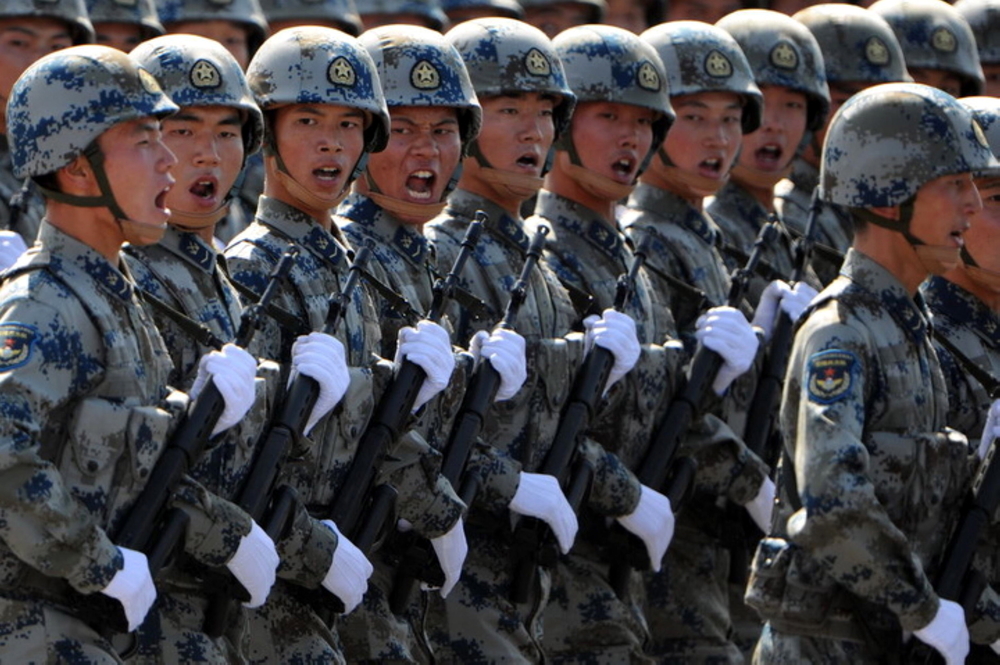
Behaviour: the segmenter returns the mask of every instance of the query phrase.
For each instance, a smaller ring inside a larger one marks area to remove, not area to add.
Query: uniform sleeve
[[[122,565],[122,557],[103,529],[97,516],[110,499],[105,491],[97,489],[86,495],[87,506],[73,491],[54,462],[62,452],[67,458],[73,454],[66,434],[75,403],[98,378],[100,362],[93,352],[100,345],[98,332],[84,322],[87,316],[82,313],[71,322],[64,309],[25,299],[7,300],[0,316],[0,334],[3,338],[3,359],[0,365],[0,536],[16,557],[46,575],[66,579],[76,589],[86,594],[104,588]],[[109,457],[120,457],[124,452],[124,442],[105,451]]]
[[[857,596],[889,609],[899,617],[903,629],[912,631],[928,624],[938,610],[938,600],[905,534],[893,523],[872,482],[872,459],[863,441],[869,374],[878,368],[870,367],[866,337],[846,324],[833,322],[800,330],[789,371],[798,373],[786,390],[797,390],[796,428],[785,432],[786,442],[791,442],[793,463],[802,507],[787,520],[790,540],[805,550],[838,583]],[[916,436],[906,445],[917,446]]]

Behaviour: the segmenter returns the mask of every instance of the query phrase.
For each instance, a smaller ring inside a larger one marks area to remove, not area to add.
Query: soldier
[[[451,24],[456,25],[462,22],[478,18],[501,17],[516,19],[524,19],[524,10],[517,0],[443,0],[441,5]]]
[[[954,4],[954,8],[967,22],[971,28],[975,38],[981,67],[984,77],[983,95],[992,96],[1000,96],[1000,14],[998,5],[992,0],[960,0]]]
[[[166,390],[170,361],[164,344],[139,302],[118,251],[123,243],[148,244],[160,238],[170,211],[164,206],[175,158],[161,142],[158,119],[177,110],[150,75],[121,51],[101,46],[82,46],[46,56],[29,68],[14,86],[7,110],[15,175],[36,180],[49,201],[37,244],[6,275],[0,294],[0,322],[6,351],[0,366],[0,403],[5,414],[0,429],[5,454],[3,487],[9,492],[3,530],[2,633],[0,644],[3,660],[12,662],[75,661],[118,663],[118,655],[94,627],[104,618],[87,609],[78,595],[100,592],[121,602],[131,631],[140,625],[156,595],[144,554],[114,545],[108,535],[121,525],[163,449],[174,418],[184,407],[183,394]],[[184,540],[185,555],[206,566],[227,566],[252,595],[251,604],[264,602],[278,561],[271,539],[235,507],[186,481],[172,500],[191,516]],[[214,432],[222,432],[241,420],[251,405],[245,386],[253,382],[254,360],[237,346],[229,345],[202,358],[192,397],[211,379],[226,403]]]
[[[367,154],[384,148],[388,135],[388,115],[372,58],[354,38],[332,29],[313,26],[283,30],[266,41],[248,69],[248,82],[265,117],[265,195],[261,198],[256,220],[226,251],[233,280],[259,294],[277,258],[293,243],[303,249],[275,302],[308,329],[317,330],[324,326],[330,293],[338,293],[348,265],[348,254],[330,214],[363,170]],[[333,415],[316,423],[308,437],[299,437],[283,466],[282,476],[317,517],[323,517],[341,483],[374,405],[392,371],[392,364],[379,358],[381,343],[377,316],[365,291],[355,291],[336,337],[344,344],[350,375],[346,396]],[[451,557],[443,566],[450,581],[460,571],[464,544],[460,516],[464,506],[437,471],[437,455],[418,434],[410,431],[391,452],[382,474],[399,490],[398,513]],[[278,583],[270,602],[250,617],[250,659],[255,662],[342,661],[338,639],[309,604],[299,601],[291,585]],[[445,330],[423,320],[415,328],[403,328],[396,356],[410,358],[428,373],[417,399],[418,408],[446,385],[455,364]],[[296,332],[271,321],[263,332],[265,356],[288,363]],[[345,600],[348,611],[361,600],[367,575],[359,575]],[[329,555],[302,563],[314,573],[334,573]],[[297,586],[316,587],[316,578],[297,575]],[[370,564],[360,556],[356,562],[346,562],[357,569]],[[333,521],[325,522],[339,536]]]
[[[193,34],[216,40],[231,52],[244,71],[256,51],[269,34],[269,26],[257,0],[160,0],[157,4],[160,20],[169,34]]]
[[[875,13],[858,7],[839,3],[812,6],[792,16],[810,30],[821,49],[831,101],[829,119],[850,96],[871,85],[911,80],[906,70],[903,53],[889,25]],[[775,206],[790,232],[797,237],[803,235],[806,229],[813,191],[817,185],[820,156],[826,129],[826,125],[809,134],[809,141],[793,164],[791,173],[775,187]],[[824,286],[835,278],[851,239],[851,225],[849,212],[824,204],[817,220],[818,227],[813,236],[815,244],[812,265]]]
[[[967,487],[970,460],[966,436],[945,427],[948,393],[922,308],[914,299],[919,285],[928,275],[941,274],[957,265],[964,234],[981,205],[971,174],[998,167],[982,132],[967,109],[939,90],[919,84],[883,84],[860,92],[843,105],[829,127],[820,176],[823,199],[849,208],[855,221],[854,238],[840,275],[816,300],[797,332],[788,369],[780,416],[785,445],[777,513],[771,536],[760,541],[746,598],[767,622],[755,654],[755,663],[873,663],[899,656],[900,628],[940,652],[948,663],[963,663],[970,643],[961,605],[938,597],[930,583],[948,534],[942,526],[953,523]]]
[[[94,33],[82,0],[59,0],[53,3],[40,3],[33,0],[12,0],[0,6],[0,242],[5,243],[0,254],[0,269],[7,268],[35,239],[45,207],[45,201],[32,185],[15,177],[12,170],[7,128],[4,113],[14,83],[24,70],[37,59],[53,51],[73,45],[93,42]]]
[[[584,348],[581,335],[568,333],[577,316],[567,294],[551,272],[540,264],[532,276],[516,328],[525,339],[529,361],[527,382],[511,400],[496,404],[487,417],[481,435],[494,452],[488,463],[473,464],[468,473],[477,474],[481,486],[466,520],[471,552],[457,588],[446,600],[430,596],[427,622],[435,653],[444,662],[540,661],[545,657],[541,641],[543,613],[548,602],[549,574],[542,570],[526,604],[511,601],[515,553],[510,540],[512,514],[539,517],[551,526],[564,553],[575,538],[577,522],[554,476],[534,473],[544,459]],[[556,134],[566,128],[574,101],[559,59],[544,33],[521,22],[500,18],[469,21],[446,35],[463,56],[484,111],[483,129],[466,159],[461,179],[443,215],[424,227],[434,244],[440,268],[450,265],[466,227],[478,209],[486,212],[489,220],[463,284],[494,313],[489,318],[466,311],[453,317],[458,341],[493,325],[509,299],[508,290],[520,272],[529,242],[518,209],[539,188],[548,150]],[[616,460],[590,443],[586,453],[595,461],[598,479],[590,496],[609,515],[628,515],[639,503],[639,485]],[[628,371],[638,354],[638,343],[626,317],[611,316],[596,322],[587,336],[616,356],[612,384]]]
[[[128,53],[142,42],[164,34],[165,30],[160,22],[153,0],[134,0],[130,2],[119,0],[88,0],[88,8],[89,16],[95,30],[95,43],[113,47]]]
[[[444,31],[448,23],[448,19],[441,7],[439,0],[374,0],[363,3],[359,8],[365,29],[394,24],[408,24],[420,26],[440,32]]]
[[[539,29],[551,39],[566,29],[581,25],[599,23],[603,20],[607,7],[605,0],[520,0],[525,12],[523,20]]]
[[[984,82],[974,36],[969,25],[955,8],[940,0],[880,0],[868,7],[888,22],[896,35],[905,56],[907,69],[915,81],[938,88],[955,97],[981,94]]]
[[[718,247],[719,229],[703,209],[703,200],[724,184],[739,151],[742,133],[755,130],[760,120],[762,99],[745,56],[731,36],[722,29],[699,22],[676,21],[643,32],[642,38],[653,46],[665,64],[672,105],[678,117],[629,200],[620,223],[634,240],[651,233],[654,245],[647,261],[648,273],[658,293],[669,302],[689,358],[700,341],[728,356],[739,355],[721,345],[712,346],[712,329],[728,324],[744,357],[714,378],[716,392],[724,397],[696,421],[683,443],[683,454],[692,455],[698,464],[693,495],[678,517],[678,526],[661,574],[646,573],[646,615],[652,637],[646,652],[664,662],[743,662],[731,628],[743,603],[728,599],[727,583],[731,566],[738,566],[738,558],[731,558],[733,521],[721,507],[727,503],[744,507],[758,525],[767,526],[773,489],[765,465],[722,420],[733,398],[725,390],[738,377],[751,365],[759,341],[742,311],[726,306],[731,281]]]
[[[362,30],[361,19],[355,4],[354,0],[322,0],[318,2],[311,0],[260,0],[261,7],[266,16],[270,28],[273,32],[304,25],[316,25],[338,29],[353,36],[359,35]]]

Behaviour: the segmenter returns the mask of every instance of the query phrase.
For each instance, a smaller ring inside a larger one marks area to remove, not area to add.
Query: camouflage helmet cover
[[[488,18],[468,21],[455,26],[444,37],[455,46],[466,64],[476,94],[481,98],[510,94],[535,92],[554,95],[558,101],[552,113],[557,136],[567,127],[575,104],[575,97],[568,85],[562,64],[549,38],[540,30],[519,20],[499,18]]]
[[[729,33],[715,26],[697,21],[670,21],[653,27],[642,33],[641,38],[653,46],[663,61],[671,97],[707,92],[731,92],[741,96],[744,100],[742,119],[742,133],[751,133],[759,127],[762,114],[763,97],[754,80],[753,71],[739,46]]]
[[[227,20],[243,25],[248,30],[248,45],[251,56],[267,37],[269,30],[265,16],[257,0],[156,0],[161,22],[169,29],[171,23],[194,21]]]
[[[482,111],[465,65],[458,51],[438,32],[417,26],[398,24],[367,30],[358,40],[366,48],[374,61],[387,106],[420,106],[453,107],[457,109],[462,143],[466,145],[478,136],[482,122]]]
[[[895,35],[887,22],[877,14],[857,6],[840,3],[831,3],[811,6],[796,13],[793,18],[804,24],[814,36],[824,55],[825,70],[828,83],[847,82],[862,82],[870,84],[911,81],[906,69],[904,54]]]
[[[957,0],[954,5],[954,9],[962,15],[971,27],[975,38],[981,63],[986,64],[993,64],[1000,63],[1000,0]]]
[[[110,47],[87,45],[60,50],[43,57],[31,65],[14,84],[8,103],[6,116],[14,176],[24,178],[53,173],[76,158],[104,132],[119,123],[148,116],[161,118],[177,111],[178,107],[164,94],[155,78],[126,54]]]
[[[90,20],[93,24],[104,23],[121,23],[139,26],[143,40],[150,39],[164,34],[165,30],[158,17],[157,11],[153,0],[87,0]]]
[[[428,22],[428,27],[434,30],[443,31],[448,23],[448,18],[437,0],[364,0],[359,8],[362,19],[366,16],[375,14],[398,15],[413,15],[421,17]]]
[[[73,43],[77,45],[93,43],[95,35],[84,0],[3,0],[0,4],[0,19],[27,17],[49,18],[64,21],[70,26]]]
[[[516,19],[524,19],[524,10],[520,3],[516,0],[442,0],[441,5],[446,14],[451,11],[455,11],[465,9],[489,9],[493,11],[496,17],[502,17]]]
[[[994,155],[1000,157],[1000,98],[987,96],[976,96],[974,97],[965,97],[957,100],[963,105],[970,110],[973,116],[980,126]]]
[[[388,141],[389,119],[384,97],[371,56],[356,39],[338,30],[316,26],[304,26],[281,30],[265,41],[247,68],[247,80],[258,106],[265,111],[292,104],[326,104],[346,106],[364,111],[372,118],[365,131],[366,149],[371,152],[382,150]]]
[[[804,94],[807,99],[807,129],[814,131],[823,126],[830,107],[830,97],[825,75],[824,60],[817,41],[805,26],[788,16],[775,11],[759,9],[746,9],[734,12],[722,18],[715,24],[733,36],[743,51],[754,72],[754,77],[758,86],[781,86]]]
[[[870,6],[869,10],[877,13],[889,23],[897,37],[906,59],[907,67],[949,71],[962,79],[961,96],[979,95],[984,85],[984,76],[981,68],[974,35],[968,23],[956,9],[942,0],[880,0]]]
[[[263,135],[263,116],[256,104],[239,64],[224,46],[213,40],[193,35],[166,35],[142,43],[131,52],[130,56],[155,76],[166,94],[180,107],[203,106],[221,106],[239,109],[244,117],[243,134],[246,155],[252,154],[259,148]]]
[[[269,22],[283,21],[297,21],[303,24],[313,24],[319,21],[336,23],[343,30],[353,36],[359,35],[363,29],[361,19],[354,0],[260,0],[260,5]]]
[[[970,111],[951,96],[935,88],[915,83],[889,83],[871,87],[853,96],[838,111],[829,126],[822,155],[820,181],[823,200],[850,207],[863,208],[894,206],[910,200],[924,184],[941,176],[990,170],[998,166],[984,134]]]

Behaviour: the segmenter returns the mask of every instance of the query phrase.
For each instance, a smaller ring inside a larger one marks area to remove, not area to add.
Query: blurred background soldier
[[[113,47],[128,53],[142,42],[164,34],[165,30],[159,20],[154,0],[87,0],[89,16],[95,31],[95,43]]]
[[[523,20],[539,29],[551,39],[566,29],[576,26],[601,22],[607,8],[605,0],[520,0],[525,12]]]
[[[978,95],[982,92],[984,80],[974,36],[968,23],[956,9],[942,0],[879,0],[868,8],[887,21],[895,33],[904,54],[907,69],[915,81],[941,89],[954,97]]]
[[[973,32],[985,81],[982,94],[995,97],[1000,95],[1000,4],[995,0],[958,0],[954,5],[955,10],[967,21]]]
[[[448,24],[448,19],[441,7],[439,0],[369,0],[361,3],[358,8],[361,14],[361,19],[365,29],[394,24],[407,24],[420,26],[440,32],[444,32]]]
[[[338,29],[353,36],[359,35],[362,30],[361,19],[354,0],[260,0],[260,4],[272,33],[288,28],[307,25],[315,25]]]
[[[48,53],[76,44],[93,43],[94,34],[83,0],[58,0],[51,2],[40,0],[8,0],[0,4],[0,269],[6,268],[35,240],[45,207],[44,199],[30,182],[18,178],[13,175],[4,111],[14,83],[24,70],[35,61]]]
[[[793,16],[810,30],[822,50],[824,67],[831,100],[830,111],[823,126],[808,134],[808,142],[794,162],[789,176],[777,184],[775,206],[786,226],[795,237],[801,237],[805,232],[814,189],[818,184],[820,157],[828,123],[838,108],[852,95],[875,84],[911,80],[906,70],[903,53],[890,26],[876,13],[856,6],[837,3],[817,5],[805,9]],[[812,264],[822,283],[827,284],[836,277],[852,236],[852,226],[848,212],[824,202],[817,220],[818,227],[813,236],[814,245]]]
[[[515,19],[523,19],[525,13],[518,0],[442,0],[442,7],[452,25],[477,18],[500,17]]]

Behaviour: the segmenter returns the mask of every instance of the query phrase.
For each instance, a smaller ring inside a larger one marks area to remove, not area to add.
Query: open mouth
[[[630,157],[622,157],[615,161],[611,166],[613,172],[621,179],[626,182],[631,181],[637,164],[637,160]]]
[[[960,248],[964,246],[964,230],[959,230],[957,231],[953,231],[950,235],[956,245]]]
[[[719,177],[722,170],[722,160],[718,158],[708,158],[698,164],[698,168],[702,175],[710,177]]]
[[[775,170],[779,168],[784,150],[779,146],[774,144],[768,144],[756,150],[754,154],[758,167],[765,170]]]
[[[196,197],[206,200],[211,200],[215,198],[217,189],[217,183],[212,179],[202,179],[204,180],[199,180],[188,190]]]
[[[170,185],[162,190],[155,198],[155,205],[157,209],[162,210],[167,210],[166,201],[167,195],[171,188]]]
[[[341,173],[341,169],[334,167],[322,167],[313,170],[313,174],[318,180],[326,182],[335,182],[339,177]]]
[[[535,170],[540,166],[540,159],[538,155],[533,153],[527,153],[517,158],[516,163],[518,166],[526,169]]]
[[[407,178],[405,184],[407,195],[411,198],[419,200],[430,200],[433,194],[433,189],[436,178],[435,174],[431,171],[427,170],[419,170],[410,174]]]

